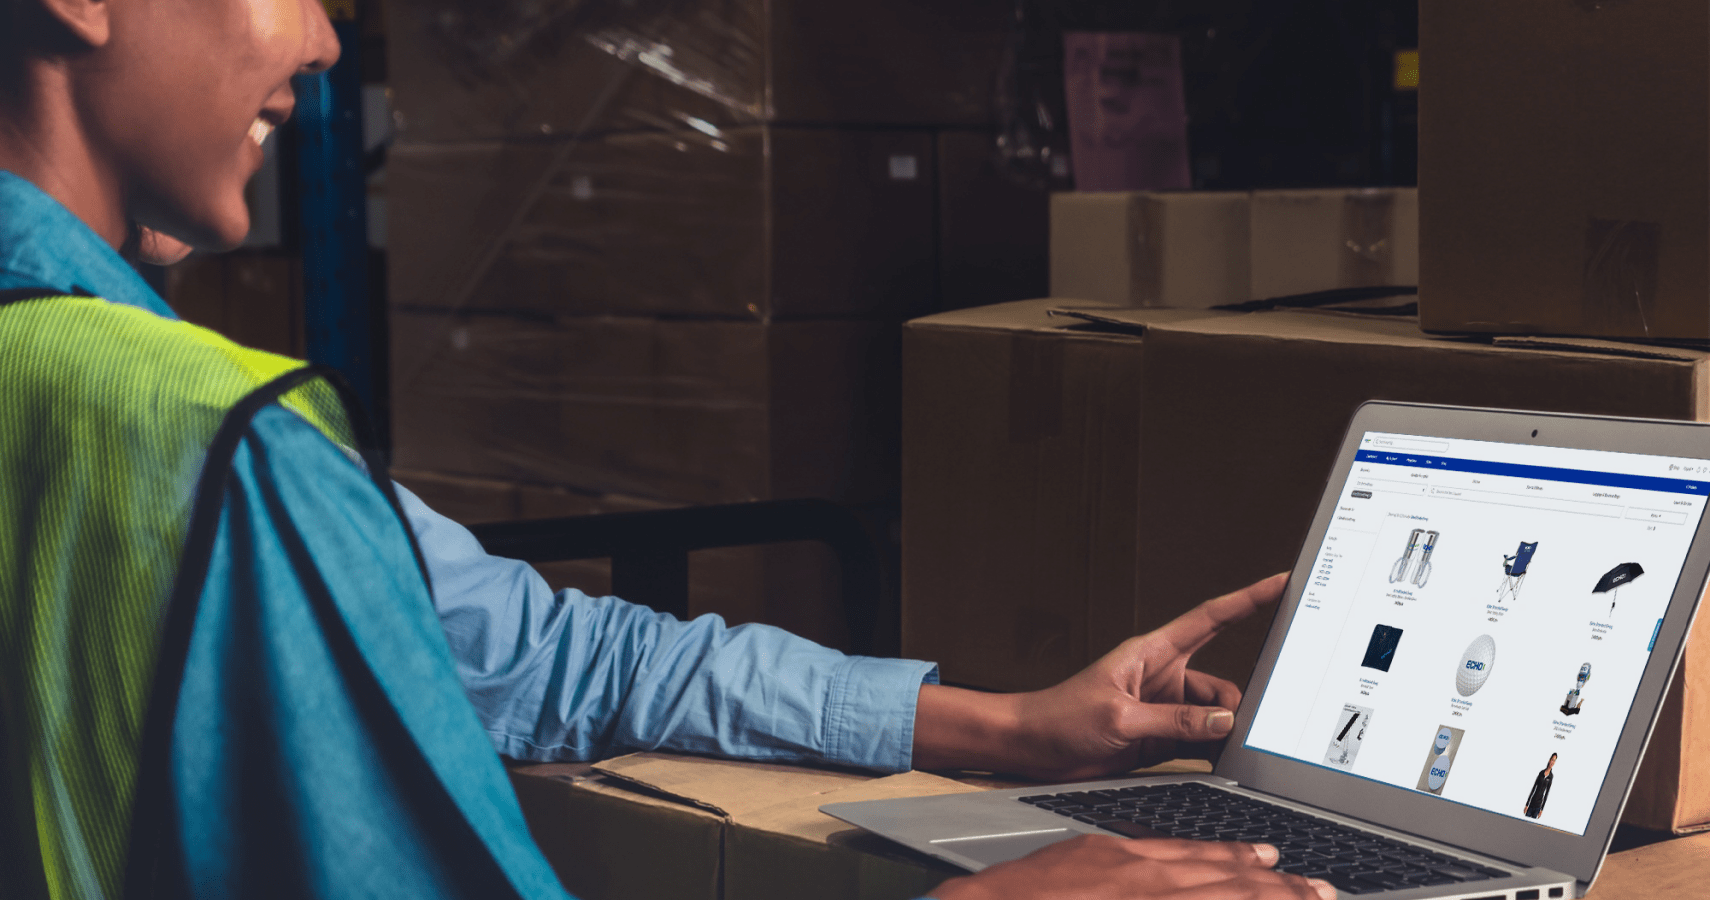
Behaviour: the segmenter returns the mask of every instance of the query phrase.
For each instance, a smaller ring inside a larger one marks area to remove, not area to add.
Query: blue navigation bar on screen
[[[1439,457],[1390,451],[1359,450],[1355,461],[1457,472],[1506,476],[1541,481],[1551,481],[1703,496],[1710,496],[1710,483],[1657,477],[1487,461]]]

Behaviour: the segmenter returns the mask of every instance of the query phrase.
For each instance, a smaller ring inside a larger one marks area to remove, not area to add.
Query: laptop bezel
[[[1233,732],[1214,772],[1251,788],[1494,857],[1564,872],[1589,885],[1603,861],[1669,685],[1682,658],[1686,640],[1710,571],[1710,512],[1701,517],[1583,837],[1436,797],[1410,788],[1398,787],[1246,746],[1247,737],[1294,614],[1365,433],[1378,432],[1710,460],[1710,425],[1675,421],[1626,419],[1371,401],[1362,405],[1352,418],[1239,710]]]

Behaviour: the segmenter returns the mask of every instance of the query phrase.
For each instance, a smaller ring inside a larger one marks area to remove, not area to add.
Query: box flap
[[[1052,308],[1069,305],[1084,306],[1092,309],[1119,308],[1111,304],[1094,301],[1068,300],[1060,298],[1044,298],[993,304],[944,312],[915,319],[906,324],[911,328],[968,328],[988,330],[1035,332],[1059,332],[1076,324],[1052,317]]]
[[[831,803],[977,792],[983,789],[920,771],[911,771],[789,799],[774,805],[733,816],[735,823],[747,827],[822,842],[831,834],[852,828],[849,824],[820,812],[818,807]]]
[[[1465,352],[1510,352],[1516,350],[1695,363],[1710,358],[1710,353],[1690,348],[1636,344],[1586,338],[1498,337],[1489,342],[1458,336],[1443,336],[1423,333],[1416,318],[1351,314],[1345,310],[1279,310],[1210,319],[1203,318],[1153,323],[1152,328],[1208,334],[1225,334],[1292,340],[1454,350]],[[1118,318],[1124,311],[1109,311],[1098,314]]]
[[[1688,348],[1654,345],[1643,345],[1588,338],[1563,338],[1540,336],[1495,336],[1491,341],[1496,346],[1538,349],[1561,349],[1605,355],[1645,359],[1677,360],[1695,362],[1710,357],[1710,352]]]
[[[871,775],[775,764],[650,753],[637,753],[602,762],[593,767],[599,772],[658,791],[733,818],[792,799],[810,796],[873,780]]]
[[[1150,327],[1171,323],[1212,318],[1231,317],[1238,314],[1217,310],[1181,308],[1166,308],[1104,307],[1076,300],[1072,305],[1060,303],[1047,310],[1050,316],[1061,319],[1066,318],[1112,326],[1141,333]]]

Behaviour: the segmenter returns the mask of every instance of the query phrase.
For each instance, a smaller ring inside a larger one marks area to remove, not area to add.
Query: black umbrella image
[[[1612,613],[1615,606],[1619,588],[1641,576],[1644,572],[1643,568],[1636,562],[1627,562],[1616,566],[1603,575],[1593,589],[1592,593],[1610,593],[1612,599],[1610,612]]]

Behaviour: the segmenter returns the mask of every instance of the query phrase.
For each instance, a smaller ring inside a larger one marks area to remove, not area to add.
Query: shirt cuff
[[[826,749],[829,760],[852,766],[888,772],[902,772],[911,769],[913,737],[920,686],[939,683],[938,666],[930,662],[850,656],[831,684],[826,723]]]

